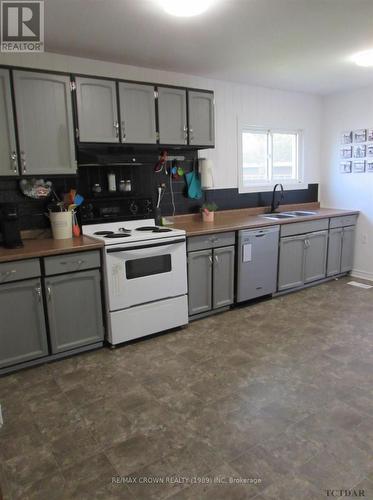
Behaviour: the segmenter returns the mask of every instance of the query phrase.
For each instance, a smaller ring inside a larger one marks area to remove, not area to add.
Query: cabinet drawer
[[[84,252],[48,257],[44,259],[45,269],[45,274],[48,275],[60,274],[65,273],[100,267],[100,252],[95,250],[95,251]]]
[[[346,227],[347,226],[356,225],[357,219],[357,215],[351,215],[349,216],[335,217],[330,219],[330,228]]]
[[[302,222],[295,223],[285,224],[281,226],[281,236],[290,236],[318,231],[327,230],[329,225],[329,219],[323,219],[319,220],[314,220]]]
[[[4,283],[37,277],[41,276],[39,259],[29,259],[31,260],[16,261],[5,263],[0,264],[0,283]]]
[[[230,246],[235,244],[235,232],[226,232],[222,233],[218,233],[200,236],[189,237],[187,240],[187,251],[193,251],[202,250],[210,248],[216,248],[226,246]]]

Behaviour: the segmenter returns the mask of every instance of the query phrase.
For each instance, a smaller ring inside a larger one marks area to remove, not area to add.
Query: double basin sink
[[[299,217],[303,217],[316,215],[316,212],[308,211],[287,211],[289,212],[271,213],[262,215],[262,217],[268,219],[272,220],[276,220],[289,219]]]

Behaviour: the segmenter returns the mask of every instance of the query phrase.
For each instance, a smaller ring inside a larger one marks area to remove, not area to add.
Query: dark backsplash
[[[91,151],[80,150],[79,155],[79,161],[78,176],[61,177],[63,176],[48,177],[53,183],[54,188],[58,196],[74,187],[88,200],[93,198],[92,188],[93,184],[100,184],[104,192],[107,190],[107,175],[110,170],[116,174],[117,186],[120,180],[131,180],[132,192],[123,194],[127,198],[152,198],[154,203],[157,195],[157,187],[162,183],[166,184],[166,191],[161,204],[162,215],[167,216],[173,213],[172,199],[170,188],[170,176],[163,173],[154,173],[154,166],[158,160],[158,153],[150,150],[144,150],[140,152],[130,151],[126,154],[105,150],[104,154]],[[199,200],[192,200],[187,197],[186,183],[184,177],[172,180],[176,215],[198,212],[203,202],[215,201],[220,210],[235,209],[270,205],[272,192],[259,193],[238,194],[238,189],[214,189],[203,191],[203,197]],[[45,213],[46,200],[34,200],[27,198],[20,192],[17,179],[2,179],[0,183],[0,202],[17,202],[19,207],[21,229],[36,229],[48,227],[49,223]],[[318,201],[318,184],[309,184],[308,189],[286,191],[283,204],[314,202]],[[192,170],[197,158],[197,152],[176,150],[168,154],[174,156],[183,156],[186,160],[173,162],[175,166],[182,166],[186,173]],[[97,165],[98,162],[105,165]]]

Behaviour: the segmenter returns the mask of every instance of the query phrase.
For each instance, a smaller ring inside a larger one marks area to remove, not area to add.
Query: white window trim
[[[298,133],[298,180],[287,181],[286,183],[282,183],[285,190],[300,190],[308,188],[308,183],[304,182],[304,132],[300,129],[289,129],[273,127],[268,127],[248,125],[238,120],[237,134],[238,140],[238,161],[237,165],[238,187],[239,193],[252,193],[272,191],[275,185],[282,182],[274,180],[269,182],[258,181],[257,183],[253,182],[250,186],[245,186],[243,183],[243,163],[242,132],[247,131],[267,132],[270,131],[276,133]]]

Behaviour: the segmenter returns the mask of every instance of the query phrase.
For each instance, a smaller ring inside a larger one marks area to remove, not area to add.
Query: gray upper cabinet
[[[331,276],[339,274],[341,270],[342,241],[343,229],[342,227],[336,228],[330,229],[329,234],[328,256],[327,265],[327,276]]]
[[[69,76],[25,71],[14,71],[14,77],[15,97],[19,139],[21,172],[25,174],[74,174],[76,170],[72,107],[70,84]]]
[[[229,247],[225,247],[214,249],[213,252],[214,265],[213,270],[213,308],[215,309],[233,304],[234,298],[234,271],[235,249],[233,245]]]
[[[280,240],[280,253],[279,266],[278,289],[279,291],[302,286],[304,282],[304,263],[305,241],[304,235],[294,236],[282,238]]]
[[[319,231],[321,232],[316,232],[306,235],[305,244],[305,253],[304,276],[304,283],[308,283],[325,278],[326,274],[327,245],[328,243],[328,231]]]
[[[154,86],[131,83],[119,82],[119,94],[121,125],[121,142],[131,143],[154,144],[157,142],[156,130]]]
[[[100,287],[100,271],[92,270],[49,277],[45,279],[46,299],[48,314],[51,345],[53,354],[102,341],[104,336]]]
[[[202,250],[200,251],[190,252],[188,255],[188,289],[189,315],[197,314],[209,311],[212,307],[212,250]]]
[[[187,125],[186,98],[186,90],[174,88],[162,87],[158,87],[158,106],[159,128],[159,140],[160,144],[176,144],[180,145],[187,144],[188,140]]]
[[[344,227],[343,230],[342,251],[341,256],[341,272],[348,272],[352,270],[353,266],[354,249],[355,239],[355,226],[351,226],[347,227]]]
[[[0,69],[0,175],[9,176],[18,175],[18,166],[14,118],[13,114],[9,71],[5,69]]]
[[[208,92],[194,91],[188,91],[189,132],[189,144],[199,146],[214,146],[214,95]]]
[[[119,129],[116,86],[115,81],[101,79],[77,77],[75,81],[76,83],[76,92],[79,135],[79,142],[119,143]]]
[[[0,311],[1,317],[0,340],[0,368],[5,367],[45,356],[48,354],[48,347],[44,317],[42,293],[40,279],[32,279],[9,283],[0,285]]]

